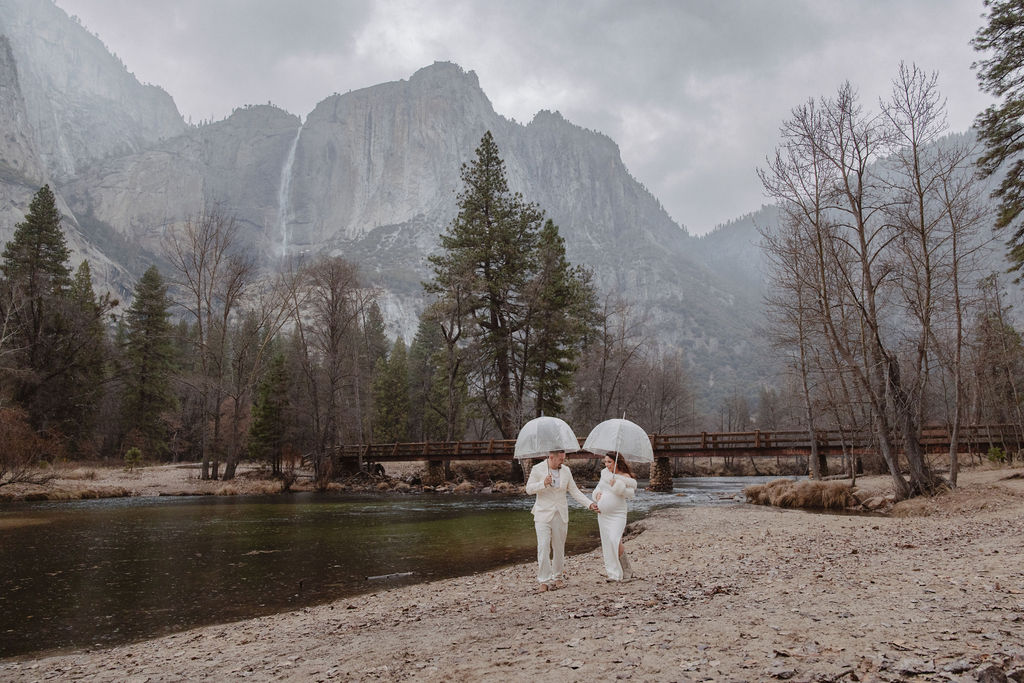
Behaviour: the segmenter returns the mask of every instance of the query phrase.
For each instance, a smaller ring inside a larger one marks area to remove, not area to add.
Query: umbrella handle
[[[617,472],[617,463],[619,456],[619,451],[621,439],[621,425],[616,431],[616,439],[615,443],[616,449],[616,453],[614,465],[613,478],[613,482]],[[623,420],[625,416],[625,410],[623,413]]]

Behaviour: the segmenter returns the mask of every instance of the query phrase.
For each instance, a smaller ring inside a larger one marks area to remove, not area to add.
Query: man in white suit
[[[536,501],[532,509],[534,517],[538,544],[538,579],[542,591],[563,586],[564,551],[568,521],[567,491],[583,506],[597,512],[599,507],[581,492],[575,483],[568,466],[564,466],[565,451],[552,451],[545,460],[532,467],[526,486],[527,494],[536,495]]]

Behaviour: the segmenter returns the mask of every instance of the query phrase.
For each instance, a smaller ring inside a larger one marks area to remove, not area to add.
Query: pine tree
[[[59,301],[71,286],[70,271],[66,263],[70,255],[60,224],[60,216],[55,204],[55,198],[47,185],[35,194],[24,221],[16,225],[12,240],[5,245],[0,266],[4,278],[6,294],[4,301],[8,316],[14,324],[12,346],[22,350],[26,369],[34,373],[42,368],[47,351],[44,339],[52,330]],[[32,391],[32,380],[28,378],[16,392],[24,400]]]
[[[104,318],[115,304],[108,295],[98,298],[94,290],[89,262],[84,260],[76,271],[69,290],[66,311],[62,317],[65,328],[62,335],[66,342],[68,364],[66,369],[63,390],[64,411],[72,426],[66,430],[76,441],[75,450],[82,451],[95,426],[95,416],[104,394],[105,382],[109,375],[110,352]]]
[[[73,283],[67,263],[69,255],[53,193],[45,186],[36,193],[24,221],[17,225],[12,240],[4,247],[0,269],[3,274],[3,317],[11,326],[9,348],[16,349],[10,358],[8,379],[14,400],[28,412],[31,423],[37,430],[58,429],[71,439],[73,447],[82,447],[88,440],[89,413],[95,410],[95,396],[105,359],[105,333],[103,318],[116,302],[107,297],[97,299],[92,289],[91,274],[87,263],[82,264]]]
[[[133,301],[125,316],[123,337],[125,365],[123,401],[122,409],[127,430],[138,435],[150,455],[161,455],[167,451],[167,434],[166,413],[175,408],[176,400],[172,384],[176,355],[166,286],[157,268],[152,265],[143,275],[136,286]]]
[[[483,398],[502,436],[511,439],[518,429],[519,414],[513,377],[516,337],[522,325],[524,288],[534,265],[535,253],[543,212],[508,189],[504,165],[490,131],[483,136],[472,163],[462,166],[463,190],[459,197],[459,213],[440,239],[443,252],[429,258],[434,271],[434,280],[427,284],[427,290],[443,298],[457,291],[466,291],[466,315],[473,323],[469,326],[471,339],[479,348],[479,373],[483,389]]]
[[[24,221],[16,225],[12,240],[6,244],[2,256],[3,261],[0,269],[7,281],[24,286],[26,295],[30,297],[53,295],[64,291],[71,286],[71,272],[67,264],[70,254],[60,223],[61,219],[52,191],[46,184],[34,196]]]
[[[591,274],[584,268],[570,266],[565,254],[564,240],[560,237],[558,228],[551,220],[547,220],[539,236],[538,249],[538,269],[529,289],[528,335],[523,345],[523,374],[527,377],[534,396],[534,415],[558,415],[564,411],[564,399],[572,383],[579,355],[588,336],[595,328],[598,320],[597,303],[591,283]]]
[[[376,366],[377,361],[387,356],[390,344],[388,342],[383,315],[376,301],[371,301],[366,310],[363,331],[365,355],[365,362],[370,369]]]
[[[589,272],[569,265],[557,226],[537,207],[509,191],[502,161],[490,132],[484,135],[473,162],[462,167],[463,191],[459,198],[460,213],[441,237],[443,253],[429,257],[435,276],[424,287],[438,297],[439,320],[448,350],[448,391],[450,404],[459,365],[472,359],[472,367],[460,371],[471,374],[481,393],[480,397],[504,438],[513,437],[526,411],[559,413],[572,380],[575,363],[590,330],[596,325],[595,297]]]
[[[395,342],[389,357],[378,359],[373,388],[376,417],[374,421],[374,442],[381,443],[403,442],[408,440],[409,408],[409,377],[407,353],[404,341],[400,336]]]
[[[361,334],[358,351],[359,387],[366,387],[357,393],[359,404],[359,413],[362,417],[363,425],[360,433],[364,439],[373,436],[377,430],[375,419],[377,413],[373,388],[379,363],[387,357],[389,346],[383,316],[376,301],[372,301],[362,309]]]
[[[972,42],[974,49],[991,54],[976,64],[981,90],[1002,100],[978,115],[976,122],[979,138],[986,149],[978,161],[983,176],[991,176],[1004,168],[1003,179],[992,195],[999,200],[995,224],[997,228],[1008,228],[1013,232],[1008,242],[1010,260],[1017,271],[1024,270],[1024,168],[1024,53],[1024,0],[984,0],[989,12],[987,25],[981,28]]]
[[[272,358],[266,373],[258,387],[256,404],[253,409],[253,417],[248,445],[250,457],[269,462],[273,476],[282,476],[282,464],[286,447],[288,443],[289,424],[289,380],[285,355],[281,352]]]

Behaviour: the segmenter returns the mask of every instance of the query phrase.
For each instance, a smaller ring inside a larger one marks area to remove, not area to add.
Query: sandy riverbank
[[[72,464],[59,466],[44,473],[52,477],[44,483],[15,483],[0,488],[0,501],[67,500],[141,496],[265,495],[280,494],[284,487],[282,480],[273,477],[262,467],[247,462],[239,465],[236,477],[228,481],[200,479],[201,469],[198,463],[167,464],[138,467],[130,471],[119,465],[90,465]],[[413,490],[403,479],[416,480],[423,475],[425,468],[422,463],[399,463],[389,466],[389,475],[385,477],[370,476],[364,473],[329,483],[329,491],[372,490],[391,490],[396,487]],[[315,491],[312,471],[295,471],[295,478],[289,484],[289,491]],[[453,481],[441,487],[414,487],[420,490],[456,490],[459,482]],[[469,488],[476,490],[485,484],[476,483]]]
[[[520,565],[467,577],[401,588],[268,617],[203,628],[115,648],[44,657],[0,661],[0,681],[103,679],[111,681],[237,680],[406,680],[429,681],[530,680],[803,681],[976,680],[979,668],[994,667],[1013,677],[1024,663],[1024,469],[964,472],[959,491],[936,499],[901,503],[889,517],[825,515],[748,505],[663,510],[640,523],[628,543],[639,578],[622,584],[604,583],[598,551],[569,559],[569,586],[549,593],[536,593],[532,565]],[[884,487],[884,478],[861,480],[860,485]]]

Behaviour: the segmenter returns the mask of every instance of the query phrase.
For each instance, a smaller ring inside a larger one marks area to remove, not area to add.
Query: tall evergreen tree
[[[372,300],[365,308],[363,327],[363,332],[365,356],[365,362],[372,370],[376,365],[377,361],[387,356],[391,345],[388,341],[385,326],[383,315],[377,302]]]
[[[398,336],[389,355],[378,360],[373,386],[374,402],[376,416],[374,422],[374,441],[378,443],[405,442],[409,437],[409,376],[406,346],[402,338]]]
[[[384,319],[378,304],[374,299],[361,309],[361,340],[355,345],[358,359],[358,369],[355,387],[358,413],[362,421],[360,433],[364,440],[375,435],[377,431],[374,384],[379,363],[387,358],[389,344],[386,333]]]
[[[283,475],[282,465],[288,441],[290,405],[289,392],[289,380],[285,356],[282,352],[272,358],[266,373],[258,387],[256,404],[253,409],[253,415],[248,446],[250,457],[269,462],[273,476]]]
[[[60,224],[60,218],[50,186],[44,186],[35,195],[24,221],[16,225],[12,240],[5,245],[0,266],[4,279],[5,290],[4,303],[7,315],[14,325],[11,346],[22,351],[21,365],[32,375],[20,377],[15,397],[23,402],[33,393],[39,379],[37,372],[43,369],[48,353],[46,338],[52,334],[59,302],[71,286],[70,271],[66,263],[70,254]],[[33,416],[33,423],[38,426],[38,422]]]
[[[445,441],[459,438],[465,429],[468,394],[464,371],[461,367],[449,368],[450,357],[441,325],[437,319],[435,309],[429,308],[421,315],[417,331],[408,351],[410,411],[409,429],[411,439],[415,441]],[[454,349],[456,357],[459,350]],[[458,364],[457,356],[454,362]]]
[[[988,11],[987,24],[980,29],[972,42],[974,48],[989,55],[975,64],[981,89],[1001,100],[978,115],[975,124],[985,151],[978,161],[982,174],[988,176],[1002,170],[1006,173],[992,195],[999,200],[995,227],[1012,230],[1008,243],[1010,259],[1017,271],[1024,269],[1024,156],[1024,0],[984,0]]]
[[[167,430],[166,413],[174,409],[176,400],[172,384],[175,368],[176,350],[169,310],[170,302],[167,295],[167,288],[157,268],[152,265],[143,275],[136,286],[132,303],[125,315],[123,338],[125,366],[122,410],[127,430],[135,432],[151,455],[162,455],[167,450]]]
[[[12,239],[4,248],[0,265],[3,276],[2,318],[12,325],[8,348],[15,350],[5,373],[12,397],[26,410],[35,429],[60,429],[77,446],[83,446],[89,435],[83,432],[90,422],[86,413],[93,411],[96,403],[78,393],[85,387],[95,391],[99,384],[90,375],[101,362],[105,331],[101,320],[115,303],[107,297],[98,300],[92,291],[91,276],[87,263],[80,268],[74,283],[67,262],[69,255],[53,193],[45,186],[35,194],[24,221],[17,225]]]
[[[435,276],[425,289],[438,296],[442,330],[449,353],[449,397],[461,363],[466,362],[480,398],[504,438],[513,438],[526,412],[547,410],[559,412],[587,332],[595,326],[595,299],[588,272],[570,267],[556,224],[544,220],[543,211],[508,189],[503,162],[489,131],[476,149],[476,158],[461,169],[464,188],[459,197],[459,214],[441,237],[442,253],[429,257]],[[461,352],[453,354],[456,344]]]
[[[549,218],[539,234],[537,272],[528,289],[528,321],[522,346],[523,373],[527,379],[524,388],[533,392],[534,415],[558,415],[564,411],[564,399],[572,383],[584,342],[597,326],[598,309],[589,271],[581,267],[572,267],[566,259],[564,241],[560,236],[556,225]]]
[[[92,434],[95,424],[94,419],[104,394],[105,382],[109,376],[108,362],[111,356],[104,317],[115,305],[108,295],[97,297],[92,284],[91,269],[88,261],[83,261],[75,273],[70,289],[63,319],[67,350],[70,357],[65,374],[65,412],[72,425],[68,431],[77,439],[76,450],[81,451],[85,446],[85,442]]]
[[[420,316],[416,333],[408,349],[408,371],[410,406],[409,423],[410,438],[414,441],[421,441],[427,438],[425,420],[429,408],[427,403],[430,387],[439,369],[435,361],[435,353],[442,348],[441,327],[425,311]]]
[[[44,185],[34,196],[24,221],[16,225],[12,240],[6,244],[2,255],[3,261],[0,269],[9,282],[24,285],[26,295],[41,297],[63,292],[71,286],[71,271],[67,264],[70,254],[60,223],[61,219],[53,194],[48,185]]]
[[[434,280],[427,284],[427,290],[443,298],[463,289],[468,295],[466,313],[472,323],[470,330],[471,340],[479,349],[479,373],[482,397],[503,438],[515,436],[521,418],[513,377],[516,337],[523,321],[524,291],[529,274],[534,270],[536,244],[543,214],[534,204],[526,203],[520,194],[509,191],[504,164],[490,131],[483,136],[472,163],[462,165],[463,192],[459,195],[459,213],[439,240],[444,251],[429,258],[434,271]]]

